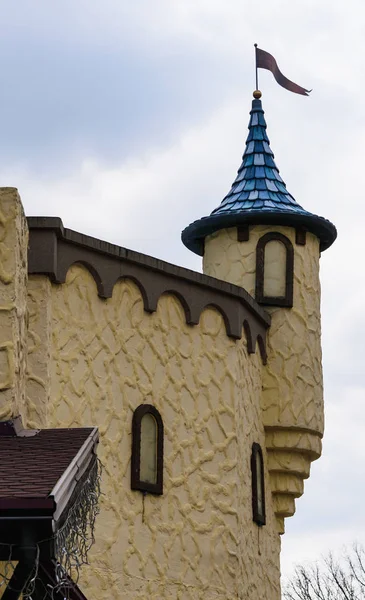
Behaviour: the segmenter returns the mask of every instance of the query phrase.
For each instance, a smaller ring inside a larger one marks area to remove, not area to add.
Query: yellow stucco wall
[[[27,250],[28,232],[22,205],[17,190],[13,188],[0,188],[0,420],[5,420],[17,415],[22,412],[24,405],[26,342],[26,291],[27,269]]]
[[[51,295],[52,285],[48,278],[40,275],[31,275],[28,279],[27,291],[28,295],[27,303],[29,327],[28,329],[27,360],[26,405],[25,414],[28,428],[49,427],[50,391],[51,353],[52,348],[51,341],[52,331],[51,312],[52,308]]]
[[[69,270],[65,285],[51,285],[50,301],[30,312],[30,338],[49,342],[50,370],[36,366],[37,343],[30,346],[33,364],[30,374],[33,379],[27,390],[33,427],[39,424],[57,427],[98,425],[101,435],[99,455],[104,465],[102,509],[97,521],[97,543],[91,554],[91,565],[82,569],[81,587],[89,598],[116,599],[210,599],[278,600],[280,596],[279,581],[280,538],[277,534],[273,504],[266,477],[267,526],[260,528],[252,522],[250,460],[252,441],[265,445],[260,402],[262,365],[259,353],[248,356],[244,336],[238,342],[228,338],[222,318],[214,309],[205,309],[197,326],[187,326],[183,309],[175,297],[166,295],[160,298],[156,313],[146,314],[138,287],[128,280],[116,283],[112,299],[100,300],[92,277],[82,266],[75,265]],[[165,431],[164,494],[160,498],[130,490],[131,425],[133,410],[142,402],[154,404],[163,416]],[[31,277],[29,292],[33,309],[37,306],[36,298],[47,279]],[[44,327],[49,320],[52,334],[47,338]],[[38,400],[37,385],[41,392]]]
[[[9,562],[0,561],[0,599],[2,598],[7,588],[7,583],[11,578],[15,568],[18,564],[17,561]],[[9,552],[10,555],[10,549]],[[22,600],[22,595],[21,598]]]
[[[266,233],[276,231],[288,237],[294,247],[294,287],[293,308],[265,307],[273,319],[268,334],[268,361],[263,373],[262,407],[264,424],[267,432],[266,442],[269,453],[269,463],[275,508],[279,521],[279,530],[283,530],[282,518],[295,513],[294,499],[303,493],[303,479],[309,476],[310,462],[321,454],[321,438],[323,431],[323,388],[322,381],[319,262],[319,241],[312,233],[307,233],[306,246],[295,244],[295,229],[289,227],[251,226],[248,242],[237,242],[237,228],[224,229],[206,238],[203,266],[204,273],[244,287],[251,295],[255,296],[256,252],[257,241]]]
[[[263,405],[266,425],[277,423],[300,426],[323,432],[323,400],[321,354],[321,342],[319,262],[319,241],[313,234],[307,233],[307,241],[305,246],[295,245],[295,229],[287,227],[254,226],[250,228],[250,238],[248,242],[238,243],[236,229],[222,230],[207,238],[205,245],[204,266],[204,273],[244,287],[251,295],[255,295],[256,248],[258,240],[266,233],[276,231],[289,238],[294,248],[294,296],[292,309],[272,307],[265,307],[272,317],[272,323],[268,333],[268,363],[264,377]]]
[[[23,209],[18,192],[15,188],[0,188],[0,420],[3,421],[24,413],[26,365],[27,321],[26,317],[27,287],[27,259],[28,231]],[[10,578],[13,568],[10,563],[0,562],[0,599],[6,589],[3,577]]]

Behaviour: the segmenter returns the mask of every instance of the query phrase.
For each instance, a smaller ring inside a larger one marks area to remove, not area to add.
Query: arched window
[[[260,526],[265,525],[266,521],[265,504],[264,467],[262,449],[258,443],[253,443],[252,447],[251,462],[252,486],[252,498],[253,520],[255,522]]]
[[[132,423],[132,446],[131,469],[131,489],[161,495],[163,492],[163,422],[160,414],[154,406],[147,404],[142,404],[134,411]]]
[[[256,301],[262,304],[289,307],[293,307],[293,286],[294,264],[294,252],[293,247],[289,239],[285,236],[277,232],[270,232],[261,237],[256,248]]]

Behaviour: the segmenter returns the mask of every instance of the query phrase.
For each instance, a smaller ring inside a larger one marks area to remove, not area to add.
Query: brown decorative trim
[[[245,242],[249,241],[249,226],[247,225],[241,225],[237,227],[237,241],[240,242]]]
[[[266,524],[265,494],[264,471],[264,466],[263,455],[261,447],[258,443],[254,442],[252,445],[251,462],[252,488],[252,499],[253,521],[262,526]],[[260,480],[258,480],[257,465],[257,458],[258,456],[261,464],[261,475]],[[262,508],[260,511],[258,500],[258,494],[259,486],[261,486]]]
[[[56,506],[53,497],[44,498],[36,497],[0,497],[0,519],[3,515],[2,511],[24,511],[24,515],[32,511],[39,510],[43,511],[42,514],[53,515]]]
[[[3,600],[18,600],[28,581],[30,581],[33,573],[36,568],[36,547],[32,548],[22,548],[21,553],[21,558],[15,566],[14,570],[2,594]],[[35,597],[32,590],[32,598]],[[2,579],[2,586],[5,582]],[[10,555],[12,555],[11,548],[10,549]]]
[[[260,352],[260,354],[262,358],[263,364],[266,364],[267,362],[267,354],[265,340],[260,336],[262,335],[258,335],[257,338],[257,342]]]
[[[164,431],[163,422],[160,414],[154,406],[149,404],[144,404],[137,407],[133,414],[132,425],[132,443],[131,466],[131,489],[158,495],[163,495],[163,459]],[[141,435],[141,424],[142,418],[147,414],[151,414],[155,419],[157,426],[157,480],[156,484],[145,482],[140,479],[140,457]]]
[[[292,244],[288,238],[279,232],[271,232],[262,236],[257,243],[256,252],[256,290],[255,288],[256,301],[260,304],[287,307],[293,307],[293,287],[294,265],[294,250]],[[284,297],[278,297],[264,296],[264,280],[265,276],[264,269],[265,247],[267,243],[274,240],[282,242],[286,250],[286,288]]]
[[[297,245],[300,245],[305,246],[306,244],[306,230],[302,228],[296,228],[295,233],[296,236],[295,241]]]
[[[68,269],[75,263],[83,264],[94,277],[100,298],[111,298],[114,285],[120,278],[130,278],[139,288],[143,299],[145,312],[156,312],[159,297],[165,293],[174,294],[180,301],[184,309],[187,325],[197,325],[203,310],[209,306],[215,307],[221,314],[224,320],[228,336],[239,340],[242,335],[242,327],[246,321],[245,330],[250,332],[247,341],[248,353],[255,353],[257,339],[260,335],[265,348],[266,331],[270,324],[270,317],[243,288],[121,247],[63,228],[61,219],[50,217],[28,217],[30,236],[28,259],[28,274],[40,274],[47,275],[53,283],[61,284],[65,282]],[[265,353],[261,356],[265,361]]]

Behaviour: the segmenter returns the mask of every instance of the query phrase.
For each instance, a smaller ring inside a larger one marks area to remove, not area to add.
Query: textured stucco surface
[[[26,309],[27,287],[27,264],[28,230],[20,198],[15,188],[0,188],[0,421],[7,420],[20,414],[24,415],[25,401],[26,353],[27,337],[26,333],[27,321]],[[13,569],[0,561],[0,572],[10,576]],[[0,585],[0,599],[3,595],[5,587]]]
[[[33,280],[28,292],[41,313],[32,311],[30,325],[33,337],[47,343],[51,358],[50,377],[45,367],[46,357],[36,373],[36,360],[32,372],[39,380],[41,393],[39,399],[33,382],[29,394],[33,425],[43,423],[45,414],[48,426],[75,426],[98,425],[101,435],[99,455],[104,465],[102,509],[97,521],[97,543],[92,552],[90,567],[83,567],[81,586],[88,597],[108,599],[215,599],[276,600],[280,597],[279,578],[280,539],[277,534],[272,498],[267,488],[267,525],[260,529],[252,521],[250,459],[252,441],[265,445],[260,402],[262,364],[258,353],[248,356],[245,339],[235,341],[227,337],[222,317],[213,309],[204,310],[198,326],[186,326],[184,312],[178,300],[170,295],[161,296],[156,313],[145,313],[139,289],[129,280],[116,283],[112,299],[102,300],[98,297],[94,280],[85,268],[75,264],[69,271],[65,285],[51,285],[51,303],[36,303],[37,293],[44,297],[42,282]],[[165,467],[164,496],[155,497],[130,490],[131,425],[133,410],[143,402],[154,404],[163,416],[165,431]],[[51,335],[47,338],[44,328],[47,319],[51,324]],[[34,343],[32,353],[35,359],[38,347]]]
[[[21,202],[17,190],[13,188],[0,188],[0,195],[0,419],[5,420],[22,412],[24,407],[26,355],[26,293],[28,232]]]
[[[294,301],[292,309],[267,307],[273,319],[268,334],[268,364],[263,368],[259,353],[248,355],[245,334],[239,341],[228,337],[222,317],[213,307],[203,311],[198,325],[189,326],[179,300],[170,294],[160,297],[156,313],[146,313],[139,289],[129,279],[117,282],[111,299],[99,299],[93,276],[81,265],[71,266],[64,284],[54,286],[46,276],[33,275],[27,280],[28,231],[19,196],[14,188],[0,188],[0,418],[4,420],[21,413],[25,427],[56,427],[99,426],[101,437],[99,455],[104,465],[102,503],[90,565],[83,568],[80,585],[89,598],[198,600],[203,599],[278,600],[280,596],[279,573],[280,538],[276,532],[284,530],[284,518],[295,513],[295,498],[303,494],[303,481],[309,474],[311,461],[320,456],[323,427],[323,408],[320,327],[319,241],[308,232],[306,246],[295,245],[295,231],[287,227],[252,226],[249,241],[238,243],[236,229],[224,230],[206,238],[204,273],[241,286],[254,296],[257,243],[261,236],[274,230],[290,238],[294,249]],[[130,490],[131,421],[134,409],[142,403],[154,403],[163,417],[165,428],[164,495],[159,498]],[[264,449],[267,525],[261,528],[252,522],[250,457],[252,442],[259,442]],[[273,253],[266,258],[274,278],[267,284],[277,286],[281,271]]]
[[[29,275],[27,291],[28,295],[27,303],[28,309],[28,343],[26,397],[26,419],[28,428],[48,427],[49,421],[48,411],[49,409],[51,358],[51,334],[52,330],[51,315],[51,283],[47,277],[36,275]]]
[[[272,425],[279,423],[323,431],[323,392],[322,387],[320,306],[319,259],[319,240],[308,232],[306,246],[295,245],[295,229],[287,227],[256,226],[250,229],[250,241],[238,243],[236,229],[222,230],[205,241],[204,273],[244,287],[251,295],[255,295],[256,245],[261,236],[269,232],[276,231],[288,237],[294,248],[294,296],[292,309],[265,307],[272,317],[272,324],[268,333],[268,363],[264,377],[263,403],[265,424]]]
[[[307,233],[306,246],[295,244],[295,229],[287,227],[253,226],[250,230],[249,241],[238,243],[236,228],[220,231],[207,238],[205,244],[204,273],[244,287],[251,295],[255,295],[256,248],[258,240],[268,232],[277,231],[290,239],[294,249],[294,287],[293,308],[266,307],[272,318],[272,323],[268,333],[268,360],[263,375],[262,407],[264,424],[267,432],[267,450],[275,456],[269,456],[275,507],[279,520],[279,530],[283,529],[281,518],[294,513],[294,498],[302,494],[304,477],[308,477],[310,462],[321,454],[321,436],[323,432],[323,390],[322,381],[319,262],[319,241],[314,235]]]

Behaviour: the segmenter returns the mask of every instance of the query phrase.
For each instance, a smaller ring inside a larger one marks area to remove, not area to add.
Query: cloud
[[[185,250],[180,241],[180,231],[193,220],[209,213],[220,203],[234,178],[243,151],[254,79],[254,42],[275,55],[283,72],[297,83],[314,89],[310,98],[301,98],[278,87],[268,71],[259,74],[272,148],[288,189],[302,206],[331,219],[338,226],[339,240],[321,257],[323,345],[326,395],[326,430],[323,459],[315,463],[303,497],[297,503],[297,516],[287,520],[287,532],[283,539],[283,571],[290,572],[291,564],[353,539],[363,521],[361,502],[365,488],[360,476],[364,460],[362,418],[365,290],[363,271],[364,194],[363,157],[365,118],[362,105],[365,46],[363,1],[353,0],[346,4],[337,0],[294,2],[287,0],[246,0],[154,0],[91,2],[87,0],[3,1],[1,7],[0,67],[2,71],[0,169],[0,184],[18,186],[28,215],[59,215],[67,227],[198,270],[201,260]]]
[[[157,256],[175,262],[197,266],[197,260],[182,245],[179,240],[181,230],[193,220],[209,212],[218,205],[235,177],[244,143],[241,137],[236,135],[236,116],[240,111],[240,101],[235,99],[208,118],[198,127],[187,130],[170,146],[163,149],[147,148],[145,153],[128,159],[113,167],[91,158],[86,158],[66,176],[56,179],[52,177],[35,178],[31,171],[22,169],[0,170],[0,179],[7,185],[18,185],[27,214],[55,214],[63,217],[65,226],[132,248],[151,253],[155,252]]]
[[[365,447],[363,441],[363,433],[365,426],[365,417],[363,409],[364,387],[352,388],[343,387],[344,399],[334,407],[327,393],[326,430],[324,440],[323,457],[312,465],[310,478],[305,484],[305,492],[302,498],[296,500],[297,511],[294,517],[286,520],[286,533],[283,538],[281,564],[283,577],[290,577],[296,564],[317,560],[330,551],[339,551],[343,545],[350,545],[355,541],[364,542],[365,517],[363,511],[363,496],[362,465],[365,459]]]
[[[298,5],[288,2],[222,2],[142,1],[131,3],[109,0],[102,4],[83,0],[46,3],[21,0],[16,5],[7,0],[0,6],[0,15],[6,26],[0,41],[0,65],[4,83],[2,91],[2,144],[0,148],[0,162],[7,165],[19,162],[42,175],[42,171],[62,173],[87,156],[114,163],[144,150],[152,142],[162,148],[169,145],[193,124],[198,125],[207,113],[213,113],[239,92],[244,96],[254,83],[254,61],[253,42],[257,41],[280,58],[279,62],[287,74],[320,94],[326,85],[333,95],[326,112],[343,101],[337,89],[348,91],[363,66],[361,53],[353,53],[353,43],[362,43],[360,22],[354,27],[350,16],[328,0],[319,7],[311,1]],[[262,72],[260,78],[264,86],[269,109],[272,98],[285,99],[282,111],[288,106],[302,119],[303,99],[291,98],[276,86],[270,73]],[[345,46],[345,36],[350,36],[350,25],[352,45]]]

